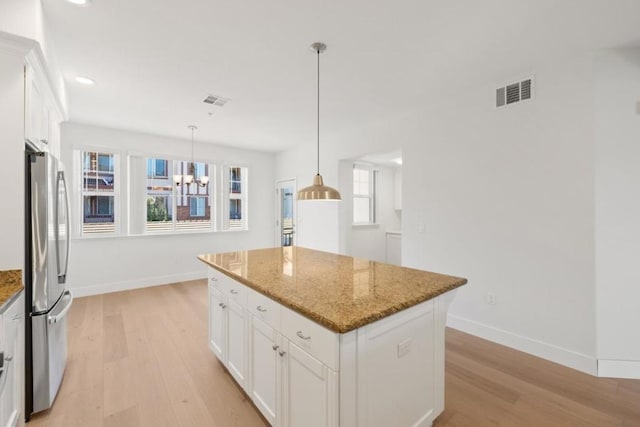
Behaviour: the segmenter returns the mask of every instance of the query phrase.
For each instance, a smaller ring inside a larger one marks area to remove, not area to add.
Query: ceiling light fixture
[[[87,77],[81,76],[77,76],[76,78],[75,76],[75,81],[81,84],[89,86],[94,85],[95,85],[96,81],[92,79]]]
[[[68,0],[66,1],[77,6],[89,6],[91,2],[91,0]]]
[[[209,177],[205,175],[198,178],[195,175],[194,148],[194,131],[198,129],[196,125],[189,125],[188,127],[191,131],[191,140],[192,156],[191,163],[187,167],[187,174],[181,175],[177,174],[173,175],[174,183],[175,181],[176,186],[185,185],[189,185],[193,183],[195,177],[195,183],[199,185],[197,186],[204,187],[209,183]]]
[[[320,152],[319,136],[320,128],[319,122],[320,94],[320,54],[326,50],[326,44],[319,42],[311,44],[310,48],[317,53],[317,173],[313,180],[313,184],[300,190],[298,193],[298,200],[331,200],[340,201],[341,199],[340,193],[336,189],[324,185],[322,177],[319,172]]]
[[[393,159],[393,163],[394,162],[399,165],[402,165],[403,163],[403,161],[401,157],[399,158]]]

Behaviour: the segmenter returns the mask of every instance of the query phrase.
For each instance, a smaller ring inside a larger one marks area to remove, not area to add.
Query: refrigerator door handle
[[[58,260],[58,283],[65,283],[68,269],[70,242],[70,225],[69,202],[64,171],[59,171],[57,175],[56,194],[57,192],[55,215],[56,238],[57,250],[56,252]],[[64,263],[60,263],[60,223],[59,218],[61,204],[64,208],[64,217],[65,221],[64,238],[65,246],[64,251]]]
[[[54,315],[49,315],[47,318],[49,324],[53,324],[56,323],[64,318],[71,307],[73,301],[73,297],[70,291],[66,290],[61,298],[62,301],[68,296],[66,304],[62,310],[58,313]]]

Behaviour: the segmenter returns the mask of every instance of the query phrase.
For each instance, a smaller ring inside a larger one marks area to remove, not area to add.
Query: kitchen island
[[[298,247],[285,247],[202,255],[198,258],[209,266],[209,346],[271,425],[292,427],[303,426],[429,426],[444,409],[444,332],[447,310],[457,288],[467,283],[465,279]]]

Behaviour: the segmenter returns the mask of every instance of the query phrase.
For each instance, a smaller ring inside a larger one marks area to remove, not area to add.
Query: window
[[[169,166],[169,161],[161,159],[156,159],[148,158],[147,161],[147,174],[148,178],[168,178],[169,176],[168,172]]]
[[[112,233],[116,231],[116,212],[117,202],[116,155],[111,153],[92,151],[81,151],[82,165],[82,187],[81,191],[82,203],[82,217],[81,234]]]
[[[191,197],[190,200],[190,217],[205,217],[205,209],[206,197]]]
[[[353,165],[353,224],[358,225],[375,224],[376,220],[376,191],[377,171],[368,166],[360,165]]]
[[[211,230],[213,225],[210,208],[212,199],[211,190],[213,183],[209,181],[202,185],[201,177],[211,178],[210,170],[211,166],[203,162],[176,161],[154,158],[147,158],[146,207],[146,232],[202,230]],[[178,184],[174,183],[173,175],[194,175],[194,182],[187,184],[183,181]]]
[[[226,186],[225,197],[226,201],[225,205],[224,230],[244,230],[248,228],[247,213],[247,168],[235,166],[230,166],[225,168],[225,174]]]

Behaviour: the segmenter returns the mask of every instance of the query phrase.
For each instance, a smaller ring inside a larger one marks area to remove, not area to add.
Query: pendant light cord
[[[320,101],[320,59],[319,60],[320,54],[320,48],[317,51],[317,175],[319,175],[319,158],[320,154],[319,141],[319,132],[320,128],[319,125],[320,115],[319,111]]]

